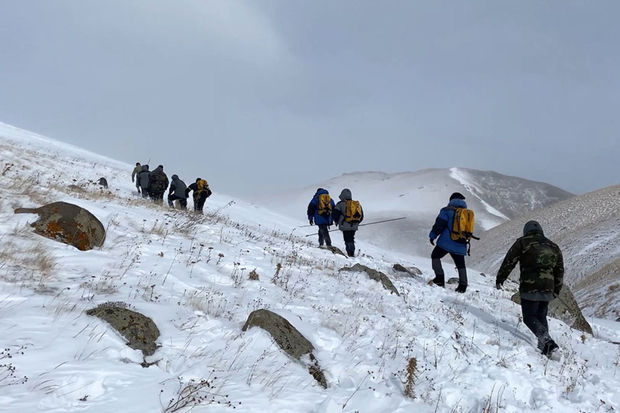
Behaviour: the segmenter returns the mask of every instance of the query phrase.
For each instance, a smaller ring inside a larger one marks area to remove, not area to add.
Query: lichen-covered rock
[[[423,272],[416,267],[405,267],[402,265],[398,263],[397,263],[393,265],[393,270],[399,272],[403,272],[413,276],[420,276]]]
[[[397,295],[400,295],[398,291],[391,281],[387,275],[379,271],[370,268],[364,265],[358,263],[351,267],[344,267],[339,270],[344,271],[365,272],[368,276],[370,278],[381,283],[386,290],[388,290]]]
[[[568,325],[575,329],[592,334],[593,332],[591,327],[583,315],[581,310],[572,293],[568,287],[564,285],[561,291],[559,298],[556,298],[549,303],[549,315],[564,322]],[[519,291],[510,298],[519,305],[521,301]]]
[[[85,209],[73,204],[62,202],[55,202],[36,208],[18,208],[13,212],[18,213],[35,213],[39,215],[39,219],[30,225],[35,228],[36,233],[46,237],[71,245],[83,251],[102,246],[105,240],[106,233],[102,224],[95,216]]]
[[[122,303],[104,303],[95,308],[91,309],[86,312],[88,315],[97,317],[107,322],[127,340],[127,345],[134,349],[142,351],[144,356],[149,356],[153,354],[158,347],[156,341],[160,334],[159,330],[151,318],[127,308],[126,304]]]
[[[295,359],[303,363],[302,356],[308,354],[311,362],[307,367],[311,375],[326,389],[327,385],[324,375],[318,364],[318,362],[312,353],[314,349],[312,343],[308,340],[287,320],[283,317],[271,311],[264,309],[259,309],[251,313],[248,318],[242,329],[244,331],[252,327],[259,327],[268,332],[281,349]]]

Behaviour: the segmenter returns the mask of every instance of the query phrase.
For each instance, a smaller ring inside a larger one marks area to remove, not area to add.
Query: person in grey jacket
[[[173,203],[175,200],[179,200],[180,206],[183,210],[187,209],[187,198],[186,191],[187,187],[185,183],[175,173],[171,178],[172,180],[169,188],[167,200],[170,207],[173,207]]]
[[[137,182],[141,189],[141,193],[143,198],[147,198],[149,195],[149,188],[150,178],[149,165],[142,165],[141,170],[137,176]]]
[[[359,223],[361,223],[363,219],[363,211],[360,204],[359,207],[359,215],[355,216],[347,216],[347,203],[355,202],[357,201],[352,201],[352,195],[350,189],[344,188],[339,196],[340,201],[335,206],[332,212],[332,218],[335,225],[342,231],[348,257],[355,257],[355,245],[354,241],[355,233],[358,229]]]

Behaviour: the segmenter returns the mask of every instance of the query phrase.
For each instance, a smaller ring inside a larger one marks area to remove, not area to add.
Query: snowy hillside
[[[405,216],[405,220],[365,227],[357,233],[357,237],[379,247],[417,255],[426,255],[431,252],[427,236],[440,208],[446,205],[450,194],[457,191],[465,194],[469,207],[475,211],[477,231],[489,229],[517,215],[574,196],[567,192],[547,184],[499,174],[495,172],[458,168],[445,169],[430,169],[413,172],[390,174],[378,172],[349,173],[312,186],[285,192],[254,200],[259,204],[298,220],[300,224],[305,222],[305,212],[309,201],[318,187],[326,188],[337,202],[341,190],[346,187],[352,190],[354,199],[360,200],[366,213],[366,222],[370,222]]]
[[[592,320],[596,338],[573,330],[560,321],[550,319],[551,333],[562,348],[562,360],[552,362],[538,353],[533,336],[521,322],[520,309],[510,301],[511,291],[494,290],[494,280],[470,271],[471,286],[464,295],[427,285],[431,272],[429,259],[383,250],[360,241],[362,256],[351,259],[314,247],[315,241],[290,233],[298,221],[217,193],[207,200],[204,216],[169,209],[137,198],[130,180],[131,166],[0,124],[0,184],[4,191],[0,201],[0,355],[0,412],[186,412],[192,407],[194,412],[381,412],[611,412],[620,409],[620,346],[620,323]],[[13,213],[14,208],[39,206],[52,201],[68,201],[88,209],[101,220],[108,233],[103,247],[86,252],[34,234],[29,225],[37,216]],[[250,312],[265,307],[289,320],[315,347],[314,354],[327,379],[327,389],[319,386],[304,366],[281,351],[266,332],[257,327],[241,331]],[[145,360],[153,365],[142,367],[142,352],[130,348],[108,324],[84,312],[106,302],[126,302],[134,310],[152,318],[160,330],[157,351]],[[363,273],[339,270],[356,262],[387,273],[400,294],[392,294]],[[394,263],[423,270],[421,276],[400,275],[391,269]],[[452,189],[436,182],[437,200],[416,199],[429,208]],[[110,190],[102,189],[92,182],[106,176]],[[255,281],[248,277],[251,271],[259,275]],[[447,275],[454,275],[448,264]]]
[[[620,315],[620,227],[620,184],[579,196],[552,205],[499,226],[482,234],[482,239],[472,251],[471,264],[491,274],[495,274],[507,249],[522,232],[523,225],[530,219],[538,220],[542,225],[546,235],[560,246],[563,252],[567,283],[571,286],[576,297],[586,314],[617,319]]]

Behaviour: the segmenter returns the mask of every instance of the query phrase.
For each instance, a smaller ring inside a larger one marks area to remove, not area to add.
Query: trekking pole
[[[390,219],[374,222],[363,224],[359,224],[359,226],[363,226],[370,225],[378,224],[382,223],[395,221],[399,220],[406,219],[406,217],[400,217],[398,218]],[[317,234],[315,233],[311,233],[313,234],[308,234],[304,236],[306,237],[313,236]],[[327,232],[331,232],[338,231],[338,228],[330,230]]]

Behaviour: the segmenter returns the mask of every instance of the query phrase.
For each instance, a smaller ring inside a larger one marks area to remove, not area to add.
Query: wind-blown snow
[[[191,380],[207,379],[212,385],[195,411],[290,412],[459,412],[610,411],[620,408],[619,348],[617,323],[594,324],[601,338],[584,335],[551,318],[550,329],[563,350],[561,361],[549,361],[537,352],[533,336],[521,323],[520,309],[509,300],[511,292],[494,290],[494,280],[470,270],[470,287],[465,295],[427,285],[432,273],[428,259],[381,249],[360,241],[361,256],[349,259],[315,247],[316,239],[290,235],[300,222],[216,192],[207,202],[204,218],[137,199],[130,177],[132,166],[109,160],[60,143],[2,125],[0,132],[0,182],[5,194],[0,200],[0,347],[6,349],[0,356],[0,412],[156,412],[164,409]],[[17,206],[31,207],[58,200],[75,203],[93,212],[108,230],[104,247],[86,252],[33,234],[29,225],[37,216],[12,213]],[[240,331],[250,311],[265,307],[287,318],[315,346],[315,355],[326,376],[329,388],[320,387],[304,367],[278,349],[268,334],[257,328]],[[123,301],[154,320],[161,332],[158,351],[146,360],[157,364],[143,369],[141,352],[132,350],[106,323],[85,314],[86,310],[108,301]],[[388,273],[401,295],[395,296],[361,273],[339,272],[340,267],[358,262]],[[412,398],[404,395],[407,364],[411,358],[417,359]],[[422,269],[422,277],[403,276],[390,269],[395,262]],[[111,188],[107,192],[91,182],[105,175]],[[248,280],[248,272],[257,270],[259,281]],[[72,184],[84,188],[84,193],[67,188]],[[445,263],[448,275],[455,276],[450,263]],[[335,234],[334,245],[342,246],[342,240]]]

